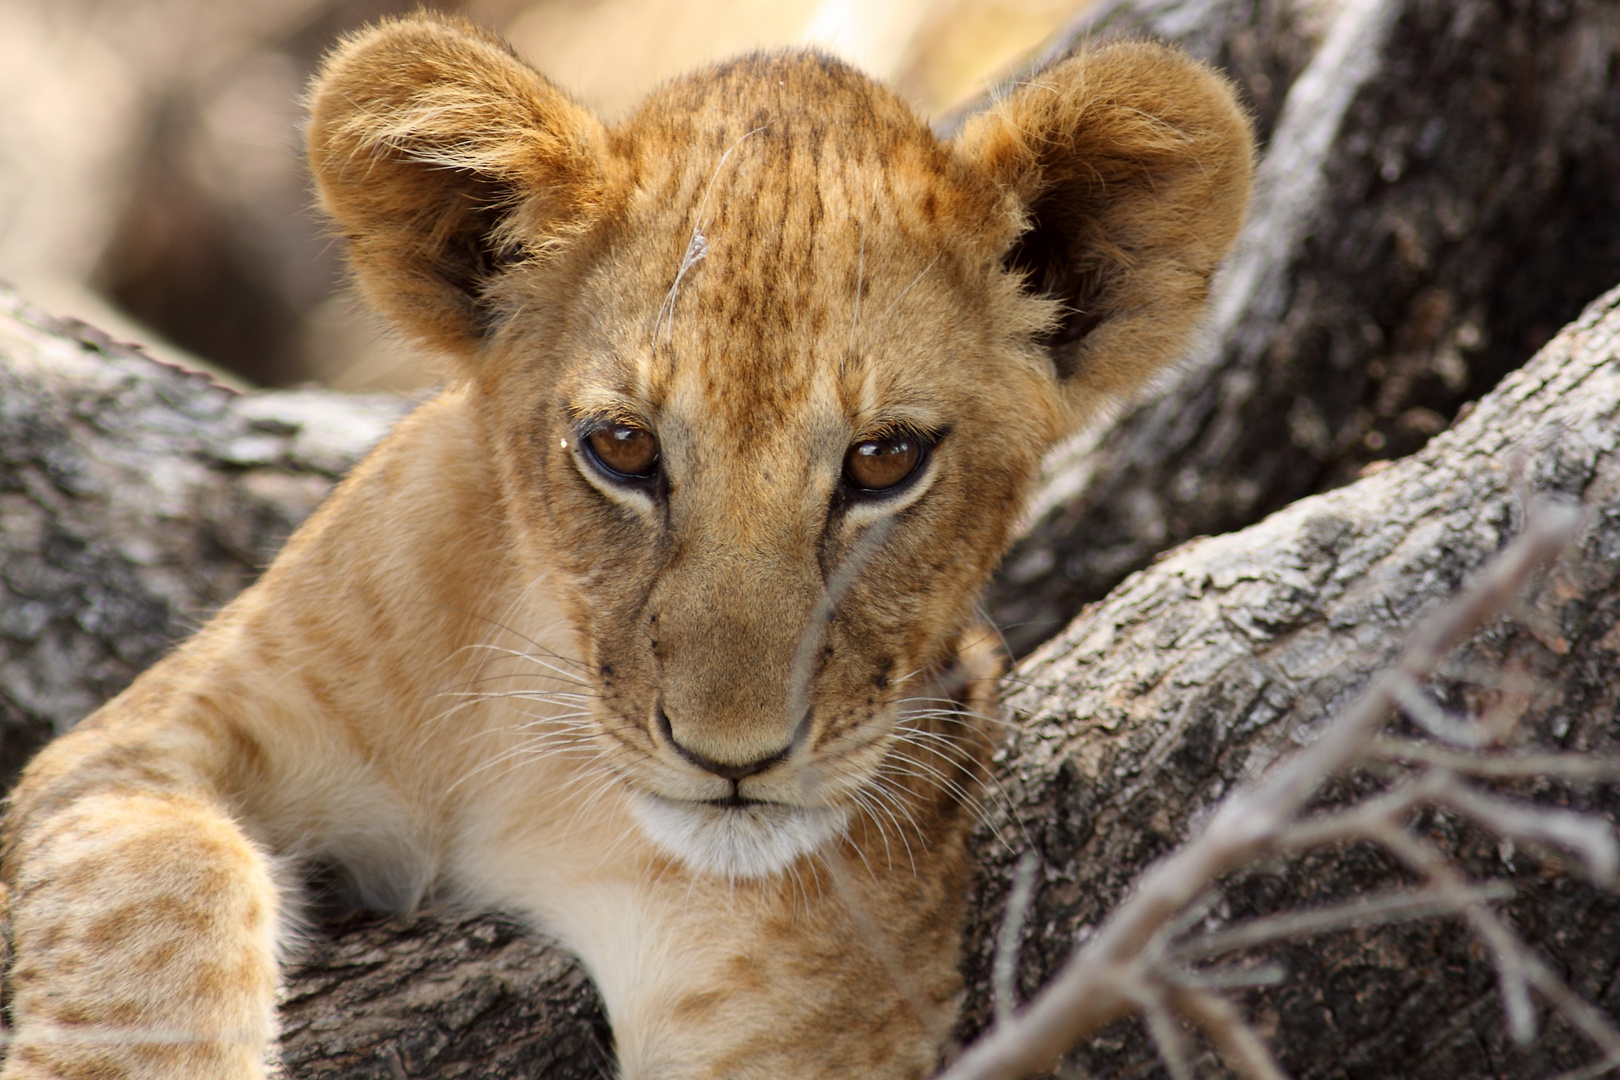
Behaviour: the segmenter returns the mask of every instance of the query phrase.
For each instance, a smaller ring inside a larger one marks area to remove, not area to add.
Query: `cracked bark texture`
[[[307,391],[242,396],[155,362],[77,321],[59,320],[0,288],[0,782],[8,787],[33,749],[95,709],[249,582],[342,474],[407,409],[404,402]]]
[[[598,998],[582,968],[569,956],[507,918],[437,910],[413,917],[360,915],[322,925],[287,980],[279,1011],[282,1028],[278,1080],[397,1080],[402,1077],[493,1080],[597,1080],[614,1075],[610,1035]]]
[[[1524,621],[1502,620],[1462,650],[1434,686],[1442,703],[1457,711],[1511,702],[1519,714],[1516,743],[1620,756],[1620,391],[1620,289],[1616,289],[1422,451],[1348,487],[1307,498],[1243,531],[1188,544],[1123,583],[1015,669],[1005,703],[1012,723],[977,842],[981,868],[967,968],[973,995],[963,1036],[983,1026],[992,942],[1018,854],[1033,848],[1043,868],[1022,944],[1021,989],[1032,993],[1114,905],[1148,862],[1172,849],[1234,787],[1313,735],[1396,651],[1415,620],[1450,595],[1512,535],[1525,514],[1523,495],[1578,499],[1590,514],[1576,545],[1535,585]],[[1493,969],[1459,924],[1445,921],[1312,940],[1270,950],[1290,972],[1281,987],[1247,993],[1244,1005],[1272,1037],[1284,1067],[1298,1078],[1547,1076],[1594,1060],[1595,1051],[1558,1022],[1528,1049],[1508,1042]],[[1477,876],[1511,877],[1519,891],[1504,912],[1580,991],[1612,1014],[1620,1013],[1620,899],[1574,878],[1563,859],[1500,845],[1444,815],[1428,814],[1421,823]],[[1339,899],[1405,880],[1372,847],[1352,847],[1226,881],[1211,924]],[[1076,1055],[1094,1076],[1158,1076],[1152,1049],[1135,1023],[1126,1021]],[[1535,782],[1506,786],[1520,796],[1614,812],[1616,787]],[[1474,681],[1478,672],[1527,675],[1537,688],[1522,699]],[[1370,789],[1370,776],[1338,781],[1333,801]]]
[[[1206,338],[1163,392],[1057,458],[1028,534],[1005,563],[987,605],[1016,653],[1025,653],[1154,555],[1188,538],[1238,529],[1302,496],[1347,483],[1369,464],[1411,454],[1620,277],[1620,7],[1608,0],[1233,0],[1140,0],[1107,4],[1071,29],[1064,47],[1095,37],[1146,32],[1176,40],[1230,71],[1256,110],[1267,144],[1250,221],[1216,288]]]

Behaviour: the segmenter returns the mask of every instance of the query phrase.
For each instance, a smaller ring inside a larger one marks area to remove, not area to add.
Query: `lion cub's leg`
[[[7,844],[12,933],[17,961],[11,977],[14,1041],[0,1077],[106,1077],[231,1080],[264,1076],[263,1057],[273,1029],[278,900],[268,860],[184,765],[180,754],[146,742],[116,744],[104,729],[79,729],[48,749],[17,791]]]

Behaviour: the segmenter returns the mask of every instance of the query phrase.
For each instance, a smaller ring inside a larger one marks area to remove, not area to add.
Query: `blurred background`
[[[346,289],[340,251],[314,212],[300,151],[301,95],[310,73],[338,35],[371,19],[424,6],[414,0],[0,0],[0,277],[49,310],[88,321],[169,361],[220,370],[239,385],[284,386],[314,381],[342,389],[412,390],[433,378],[432,361],[390,335]],[[425,6],[463,13],[502,30],[526,58],[577,97],[611,119],[660,81],[702,63],[758,47],[811,44],[830,49],[897,87],[926,116],[938,116],[1003,77],[1093,0],[446,0]]]

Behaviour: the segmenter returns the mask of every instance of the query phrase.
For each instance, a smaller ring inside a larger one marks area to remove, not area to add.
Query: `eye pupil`
[[[659,450],[656,438],[646,429],[631,425],[621,424],[596,429],[587,436],[588,445],[598,461],[610,471],[626,476],[640,478],[650,477],[656,470],[659,458]]]
[[[901,434],[883,438],[863,440],[853,445],[846,456],[844,469],[845,481],[849,486],[866,491],[881,491],[898,485],[914,472],[920,460],[922,451],[920,441],[914,436]]]

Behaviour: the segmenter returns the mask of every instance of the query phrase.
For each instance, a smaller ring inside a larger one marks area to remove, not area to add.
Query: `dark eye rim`
[[[621,420],[594,420],[576,426],[575,439],[581,454],[596,471],[609,481],[628,487],[654,487],[660,482],[663,472],[662,448],[650,426]],[[624,426],[637,428],[646,432],[654,439],[656,450],[650,470],[643,474],[624,473],[607,464],[600,456],[591,442],[591,436],[603,430]]]
[[[899,427],[877,435],[869,435],[852,441],[844,454],[846,462],[851,449],[862,443],[881,438],[905,437],[916,440],[919,452],[917,459],[908,473],[896,483],[883,488],[865,488],[849,483],[847,469],[841,462],[840,471],[840,488],[846,496],[862,500],[877,501],[895,497],[914,485],[924,473],[935,449],[950,431],[931,432],[908,427]]]

